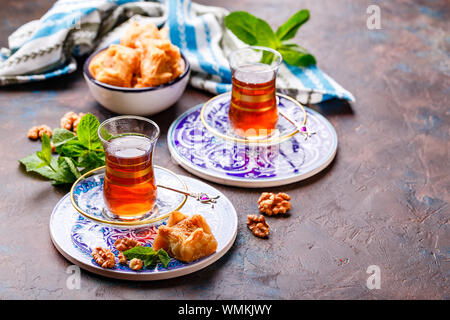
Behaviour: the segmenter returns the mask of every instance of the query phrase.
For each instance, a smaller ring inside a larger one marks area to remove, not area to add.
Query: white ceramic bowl
[[[190,72],[190,64],[182,53],[181,56],[185,65],[185,70],[181,75],[172,81],[155,87],[139,88],[128,88],[115,86],[100,82],[93,78],[89,71],[89,64],[93,57],[100,52],[107,49],[105,48],[91,54],[84,63],[83,74],[91,93],[100,104],[109,110],[118,114],[139,115],[152,115],[162,111],[168,108],[176,102],[182,95],[188,83]]]

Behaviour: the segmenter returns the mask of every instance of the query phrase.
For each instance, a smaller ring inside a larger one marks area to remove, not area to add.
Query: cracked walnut
[[[114,245],[118,251],[122,252],[130,249],[139,245],[140,245],[138,241],[132,238],[126,237],[122,238],[119,238],[115,241]]]
[[[108,249],[100,247],[96,247],[91,253],[92,256],[97,264],[103,268],[113,268],[115,265],[115,255]]]
[[[292,206],[290,202],[289,203],[290,197],[287,193],[278,193],[276,194],[267,192],[263,192],[257,202],[259,210],[263,213],[267,214],[268,216],[282,214],[286,213]]]
[[[142,260],[137,258],[132,258],[134,259],[130,260],[129,265],[130,268],[135,271],[142,269],[143,265],[143,261]]]
[[[71,111],[64,114],[64,115],[60,120],[60,124],[61,128],[63,128],[67,130],[72,131],[76,133],[77,129],[77,127],[81,119],[85,114],[83,113],[76,114],[75,112]]]
[[[248,227],[252,232],[255,236],[263,238],[267,237],[269,234],[269,226],[265,220],[265,216],[261,215],[259,217],[255,214],[253,215],[248,215],[247,218],[247,225]]]
[[[43,137],[44,132],[48,137],[52,137],[52,132],[51,128],[46,125],[42,125],[40,126],[33,126],[33,127],[29,129],[27,136],[28,138],[32,140],[36,140]]]

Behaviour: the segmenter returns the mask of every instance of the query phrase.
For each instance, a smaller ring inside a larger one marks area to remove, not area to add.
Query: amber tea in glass
[[[152,210],[156,202],[157,190],[155,180],[152,160],[155,143],[159,135],[159,128],[154,122],[145,118],[130,116],[122,116],[109,119],[99,126],[99,135],[104,145],[106,165],[103,190],[104,200],[106,207],[104,211],[108,216],[124,220],[133,220],[145,218]]]
[[[229,112],[229,119],[231,126],[236,134],[248,138],[258,138],[270,136],[276,129],[278,114],[276,96],[276,76],[282,60],[281,55],[273,49],[254,46],[236,50],[229,57],[229,61],[232,73],[232,94]]]

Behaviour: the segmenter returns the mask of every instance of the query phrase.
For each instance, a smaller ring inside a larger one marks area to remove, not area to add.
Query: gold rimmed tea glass
[[[248,139],[258,139],[272,135],[276,129],[278,117],[276,94],[276,78],[279,67],[282,61],[281,54],[275,50],[269,48],[256,46],[252,46],[235,50],[229,56],[229,60],[232,76],[232,94],[229,112],[229,121],[235,133]]]
[[[156,202],[157,190],[152,159],[155,145],[160,133],[160,129],[156,123],[144,117],[132,116],[118,116],[105,121],[98,127],[98,134],[103,144],[106,164],[103,190],[103,194],[105,206],[104,213],[111,218],[123,220],[138,220],[143,219],[151,213]]]

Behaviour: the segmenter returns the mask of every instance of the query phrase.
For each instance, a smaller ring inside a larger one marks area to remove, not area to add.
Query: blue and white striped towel
[[[32,21],[22,26],[8,37],[9,49],[3,47],[0,52],[0,85],[38,81],[73,72],[77,67],[74,56],[82,56],[98,48],[104,47],[111,43],[117,43],[130,21],[138,20],[144,23],[151,22],[159,26],[168,26],[171,41],[179,46],[191,64],[192,70],[190,85],[216,94],[231,90],[231,74],[226,57],[233,49],[246,46],[228,30],[224,28],[223,19],[229,12],[223,8],[199,5],[188,0],[145,1],[131,0],[59,0],[53,6],[41,19]],[[353,95],[315,66],[304,68],[295,67],[284,63],[280,69],[276,84],[280,91],[296,98],[303,103],[316,103],[333,98],[338,98],[354,101]]]

